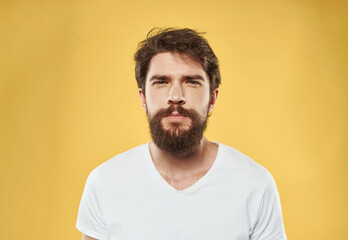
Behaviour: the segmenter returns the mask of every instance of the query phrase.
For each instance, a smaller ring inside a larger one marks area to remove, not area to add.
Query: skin
[[[94,238],[92,238],[84,234],[82,236],[82,240],[98,240]]]
[[[209,78],[200,63],[187,57],[173,53],[166,52],[155,55],[152,59],[150,63],[145,86],[145,90],[139,88],[139,95],[143,108],[147,111],[150,116],[160,109],[167,108],[172,104],[181,105],[185,108],[195,110],[203,117],[207,116],[207,111],[210,113],[215,105],[218,94],[218,88],[211,94],[209,88]],[[174,188],[178,190],[182,190],[192,185],[205,175],[212,165],[217,155],[218,146],[214,143],[209,141],[203,136],[195,153],[189,157],[178,158],[170,155],[159,148],[152,142],[148,145],[152,159],[156,168],[163,178]],[[179,123],[183,129],[189,129],[191,122],[189,118],[182,116],[177,112],[173,112],[170,117],[165,117],[161,122],[164,129],[171,131],[170,123],[175,122]],[[83,234],[82,240],[95,240],[95,239]]]

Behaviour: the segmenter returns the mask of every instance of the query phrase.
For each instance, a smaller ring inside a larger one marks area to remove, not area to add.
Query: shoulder
[[[126,174],[130,174],[140,168],[142,167],[140,166],[146,163],[145,159],[148,158],[148,144],[144,144],[133,148],[125,152],[119,154],[104,162],[94,169],[92,172],[96,172],[100,176],[106,177],[111,175],[112,176],[122,176]]]
[[[242,153],[234,148],[220,143],[219,145],[221,148],[221,161],[220,168],[225,174],[234,178],[237,178],[244,183],[249,183],[257,185],[261,184],[262,185],[268,184],[272,182],[273,178],[266,168],[261,165],[246,155]]]

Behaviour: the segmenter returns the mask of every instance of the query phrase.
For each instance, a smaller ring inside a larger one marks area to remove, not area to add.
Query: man
[[[177,240],[187,239],[242,240],[252,239],[263,240],[286,240],[278,192],[273,179],[266,169],[236,150],[220,143],[208,141],[203,134],[207,124],[207,119],[215,104],[218,96],[218,88],[221,81],[218,60],[205,39],[198,33],[190,29],[164,29],[150,31],[146,40],[140,43],[135,56],[136,65],[135,69],[141,103],[148,117],[152,142],[136,147],[109,160],[92,171],[87,180],[81,202],[76,226],[83,234],[83,239],[92,239]]]

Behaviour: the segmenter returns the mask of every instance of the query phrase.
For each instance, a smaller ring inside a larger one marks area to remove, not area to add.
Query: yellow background
[[[152,27],[174,26],[189,27],[208,32],[206,36],[221,62],[222,84],[218,101],[209,123],[207,134],[208,138],[234,147],[266,167],[275,178],[280,194],[286,231],[289,239],[304,240],[347,239],[347,184],[348,90],[347,1],[253,0],[197,0],[193,1],[133,0],[126,1],[86,0],[76,1],[2,0],[0,4],[0,99],[1,218],[1,239],[30,239],[41,240],[80,239],[81,235],[75,228],[78,206],[87,176],[93,168],[117,154],[149,140],[146,117],[139,101],[134,74],[133,55],[137,45]]]

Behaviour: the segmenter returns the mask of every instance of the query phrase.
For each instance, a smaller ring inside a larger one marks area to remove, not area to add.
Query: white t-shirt
[[[208,172],[192,186],[181,191],[176,190],[164,180],[153,164],[147,143],[118,155],[94,169],[88,177],[81,201],[76,226],[82,233],[91,237],[102,240],[237,240],[286,240],[279,197],[275,183],[272,177],[266,169],[238,151],[223,144],[219,144],[218,153],[215,162]]]

